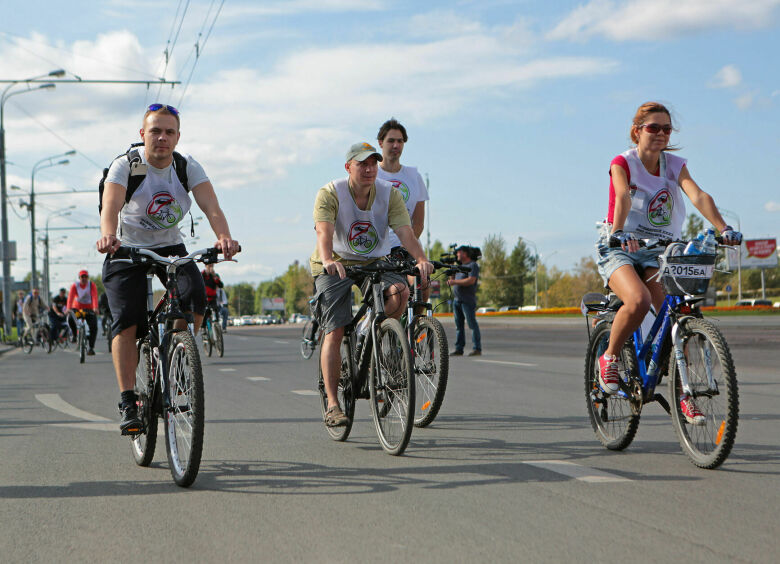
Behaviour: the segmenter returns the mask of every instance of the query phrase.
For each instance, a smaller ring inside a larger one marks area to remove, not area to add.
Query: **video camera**
[[[442,254],[440,258],[441,262],[448,264],[461,264],[457,259],[456,251],[460,250],[464,250],[471,259],[472,261],[476,261],[482,258],[481,248],[464,245],[451,244],[448,248],[448,252]]]

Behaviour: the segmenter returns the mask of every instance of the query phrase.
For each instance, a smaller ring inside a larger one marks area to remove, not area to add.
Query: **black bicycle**
[[[432,304],[423,300],[422,281],[419,273],[414,268],[414,260],[399,260],[398,264],[405,266],[405,273],[415,278],[414,286],[411,290],[406,313],[402,316],[401,323],[405,328],[412,356],[416,383],[416,395],[414,425],[420,428],[430,425],[436,417],[443,403],[448,380],[449,350],[446,333],[441,323],[433,316]],[[431,260],[435,270],[445,269],[445,275],[451,275],[458,271],[469,272],[470,268]]]
[[[358,282],[364,279],[362,304],[350,323],[344,329],[344,336],[340,345],[341,363],[338,387],[338,399],[348,419],[347,426],[325,428],[334,440],[345,441],[350,434],[357,399],[369,399],[373,418],[380,443],[383,449],[391,455],[401,455],[409,443],[414,421],[415,380],[409,343],[403,328],[398,320],[386,316],[384,309],[384,297],[381,285],[383,272],[404,272],[404,267],[384,262],[378,262],[369,265],[346,267],[347,275]],[[320,347],[319,378],[318,388],[320,393],[323,419],[327,413],[328,401],[322,370],[322,347]]]
[[[45,321],[39,319],[33,322],[33,326],[30,331],[25,331],[22,338],[22,348],[26,354],[30,354],[35,346],[39,346],[45,352],[50,353],[51,351],[52,344],[49,339],[49,328]]]
[[[322,335],[321,329],[317,320],[313,318],[306,322],[303,329],[300,347],[301,354],[304,359],[308,359],[312,356],[318,342],[320,342]]]
[[[209,358],[212,356],[214,349],[216,349],[219,357],[224,357],[224,339],[219,316],[217,309],[207,304],[203,325],[201,329],[204,350]]]
[[[103,336],[106,336],[107,342],[108,352],[112,352],[112,332],[113,318],[110,312],[106,311],[101,317],[102,330]]]
[[[110,259],[150,267],[147,276],[147,309],[149,334],[137,342],[139,360],[136,370],[135,391],[138,397],[138,411],[144,427],[140,434],[131,436],[131,449],[135,462],[141,466],[150,466],[156,446],[158,417],[164,420],[167,457],[172,476],[177,486],[188,487],[193,483],[198,473],[202,452],[204,428],[204,390],[202,368],[197,346],[193,333],[193,315],[182,312],[177,281],[179,268],[191,260],[207,264],[220,262],[216,247],[195,251],[184,257],[163,257],[149,250],[123,247]],[[153,299],[152,280],[160,266],[167,272],[166,291],[155,307]],[[181,320],[185,320],[188,328],[180,328]]]

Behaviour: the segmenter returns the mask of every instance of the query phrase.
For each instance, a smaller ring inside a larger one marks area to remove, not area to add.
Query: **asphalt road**
[[[452,359],[450,382],[442,412],[430,428],[415,431],[405,455],[393,458],[380,450],[366,401],[359,402],[352,434],[346,443],[332,442],[323,428],[315,389],[317,357],[303,361],[297,348],[301,326],[232,329],[226,337],[226,358],[204,360],[206,379],[206,438],[200,474],[191,489],[177,488],[170,478],[162,440],[151,468],[137,467],[118,431],[117,390],[105,341],[99,341],[100,354],[81,366],[74,352],[24,354],[15,350],[0,357],[0,562],[103,562],[107,561],[232,562],[343,562],[347,561],[502,562],[776,562],[780,547],[779,486],[780,317],[724,317],[722,327],[736,362],[740,388],[740,422],[736,446],[727,462],[714,472],[695,468],[682,453],[669,418],[657,404],[646,405],[637,437],[625,452],[609,452],[598,443],[587,419],[583,389],[585,326],[581,319],[482,321],[484,356]],[[455,339],[450,321],[445,321],[450,339]]]

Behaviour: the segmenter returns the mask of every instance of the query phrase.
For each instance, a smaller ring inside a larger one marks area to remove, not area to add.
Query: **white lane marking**
[[[274,343],[281,344],[289,344],[289,341],[281,340],[275,340]]]
[[[539,365],[534,363],[530,363],[507,361],[493,360],[479,359],[475,359],[474,362],[482,362],[498,364],[511,365],[529,367],[536,367]]]
[[[222,372],[233,372],[237,370],[234,368],[220,368],[219,371]]]
[[[630,482],[630,479],[566,461],[546,460],[534,461],[524,462],[524,464],[538,467],[582,481],[592,483],[601,483]]]
[[[270,381],[270,379],[266,377],[259,376],[256,376],[252,377],[247,377],[248,380],[253,381]]]
[[[305,396],[318,396],[319,392],[315,390],[292,390],[292,393]]]
[[[68,403],[57,394],[35,394],[36,399],[44,405],[59,412],[81,419],[92,422],[107,422],[112,420],[107,418],[84,411]]]
[[[95,431],[100,431],[117,432],[119,429],[116,423],[83,422],[85,423],[62,423],[48,424],[51,426],[65,428],[83,429]]]

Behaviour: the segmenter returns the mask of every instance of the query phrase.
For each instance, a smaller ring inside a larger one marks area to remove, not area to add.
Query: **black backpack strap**
[[[173,165],[180,182],[186,191],[189,192],[190,188],[188,184],[187,169],[187,159],[182,155],[174,150],[173,155]]]

